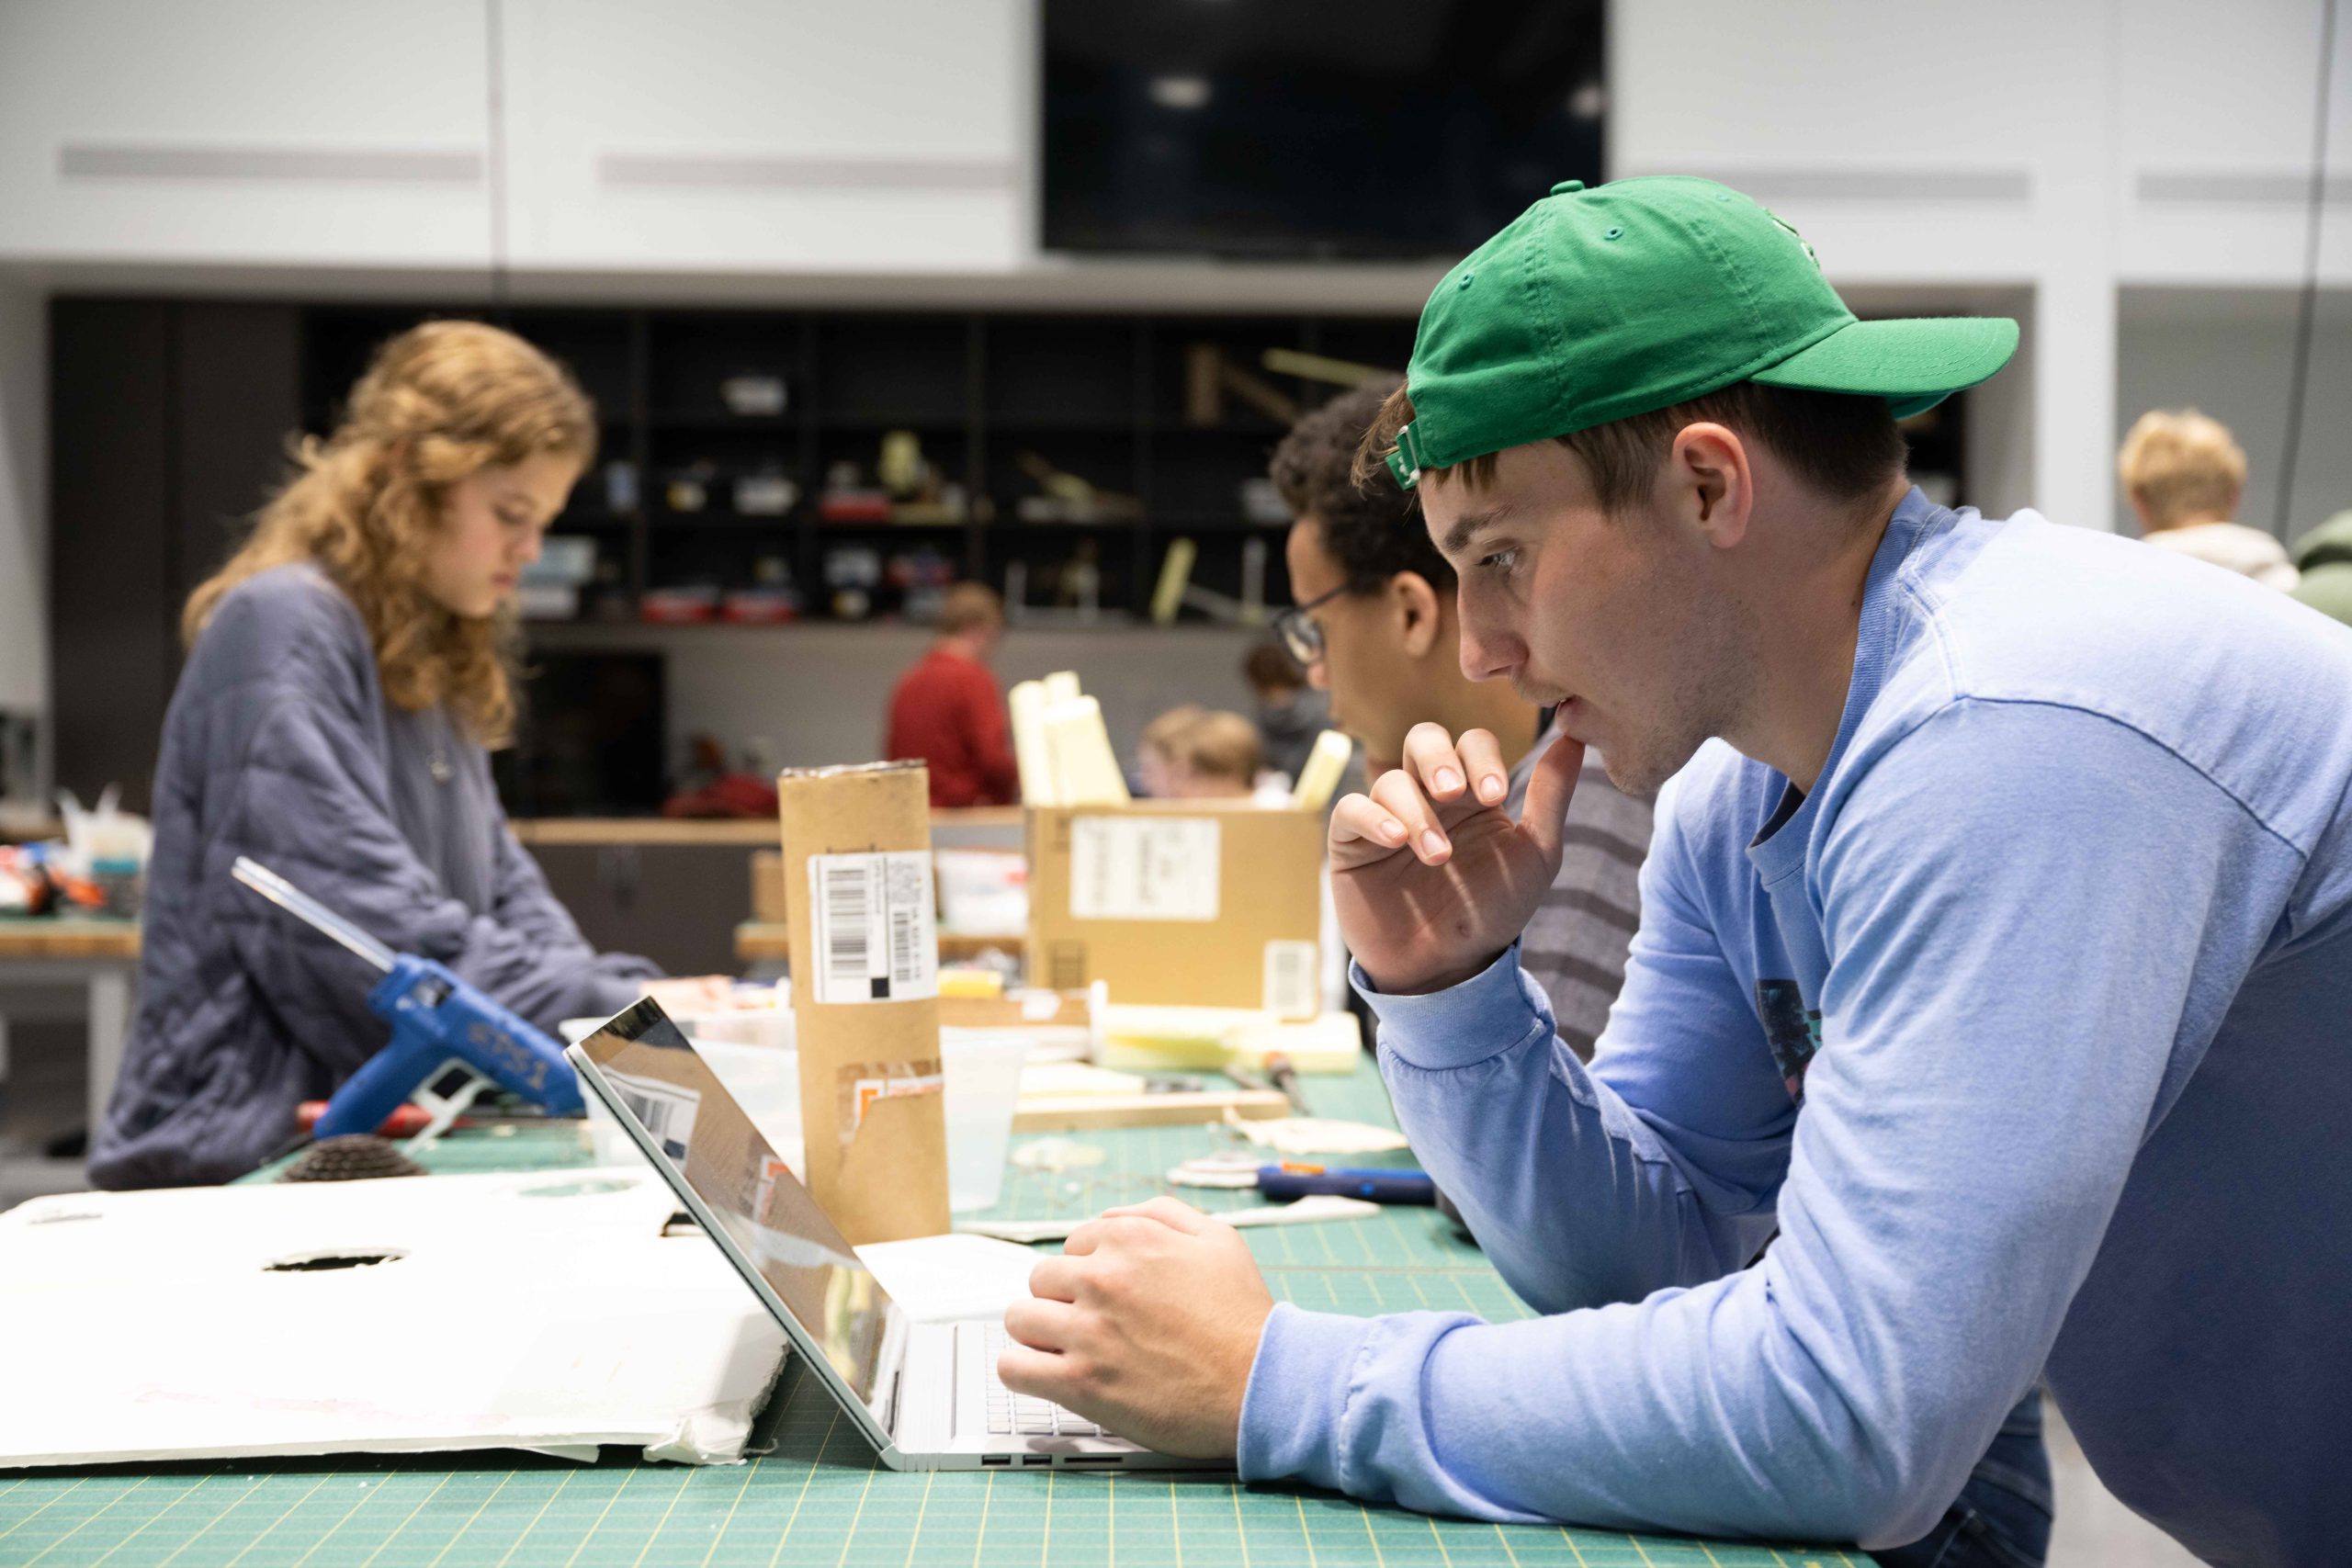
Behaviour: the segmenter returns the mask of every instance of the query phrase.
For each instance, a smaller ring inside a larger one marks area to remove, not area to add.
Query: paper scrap
[[[1227,1111],[1225,1125],[1260,1147],[1269,1148],[1289,1156],[1333,1154],[1367,1154],[1405,1150],[1409,1143],[1399,1132],[1366,1123],[1319,1118],[1292,1117],[1246,1120]]]
[[[1231,1150],[1187,1160],[1170,1170],[1166,1179],[1173,1185],[1214,1189],[1247,1189],[1255,1187],[1261,1168],[1268,1162],[1262,1156],[1248,1151]]]
[[[1035,1254],[1003,1240],[967,1234],[937,1235],[868,1245],[856,1248],[858,1257],[900,1309],[916,1322],[1001,1321],[1007,1305],[1030,1294],[1028,1280],[1038,1260]]]

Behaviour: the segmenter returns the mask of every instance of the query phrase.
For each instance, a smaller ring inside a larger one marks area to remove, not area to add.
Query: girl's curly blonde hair
[[[422,324],[383,344],[353,389],[341,423],[328,439],[304,435],[291,447],[296,474],[259,512],[253,533],[220,571],[192,592],[183,614],[183,634],[193,644],[229,590],[261,571],[290,562],[313,561],[356,604],[370,634],[387,700],[411,712],[445,703],[474,739],[493,749],[510,740],[514,715],[513,671],[517,635],[511,608],[483,619],[456,615],[430,596],[424,584],[424,563],[451,487],[488,466],[513,466],[542,453],[573,457],[584,469],[594,459],[597,426],[593,404],[562,365],[515,335],[477,321],[447,321]]]

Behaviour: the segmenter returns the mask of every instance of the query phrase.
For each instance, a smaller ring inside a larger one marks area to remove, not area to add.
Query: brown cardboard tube
[[[785,772],[778,785],[808,1189],[854,1245],[942,1233],[949,1224],[930,850],[927,769],[910,762]],[[891,877],[874,857],[912,856],[904,877]],[[867,1079],[888,1085],[884,1097],[860,1100],[853,1087]],[[820,857],[820,880],[849,891],[819,895],[812,885],[811,863]],[[860,882],[861,866],[873,867],[873,879]]]

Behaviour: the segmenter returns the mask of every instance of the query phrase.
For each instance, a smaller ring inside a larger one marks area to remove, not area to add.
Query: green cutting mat
[[[877,1468],[869,1447],[796,1360],[761,1425],[775,1449],[744,1467],[684,1468],[613,1456],[592,1467],[507,1452],[0,1472],[0,1568],[674,1568],[888,1563],[910,1568],[1125,1564],[1136,1568],[1287,1568],[1690,1565],[1868,1568],[1860,1553],[1441,1520],[1317,1493],[1238,1485],[1229,1477],[1051,1471],[902,1474]],[[1527,1314],[1482,1257],[1428,1208],[1394,1208],[1370,1220],[1246,1231],[1273,1294],[1306,1307],[1363,1314],[1426,1308],[1466,1310],[1498,1321]],[[1106,1152],[1099,1166],[1050,1172],[1012,1168],[995,1218],[1080,1217],[1164,1191],[1168,1168],[1229,1141],[1215,1129],[1179,1127],[1068,1135]],[[585,1163],[570,1130],[529,1129],[454,1137],[431,1154],[434,1169],[446,1172]],[[1369,1069],[1346,1079],[1306,1080],[1317,1113],[1388,1122],[1387,1103]],[[1210,1210],[1255,1203],[1253,1193],[1187,1190],[1185,1198]]]

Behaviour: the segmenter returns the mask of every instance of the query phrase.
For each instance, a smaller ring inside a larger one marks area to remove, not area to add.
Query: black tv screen
[[[1048,249],[1288,257],[1454,257],[1476,246],[1562,179],[1601,180],[1605,99],[1602,0],[1044,0],[1044,243]]]

